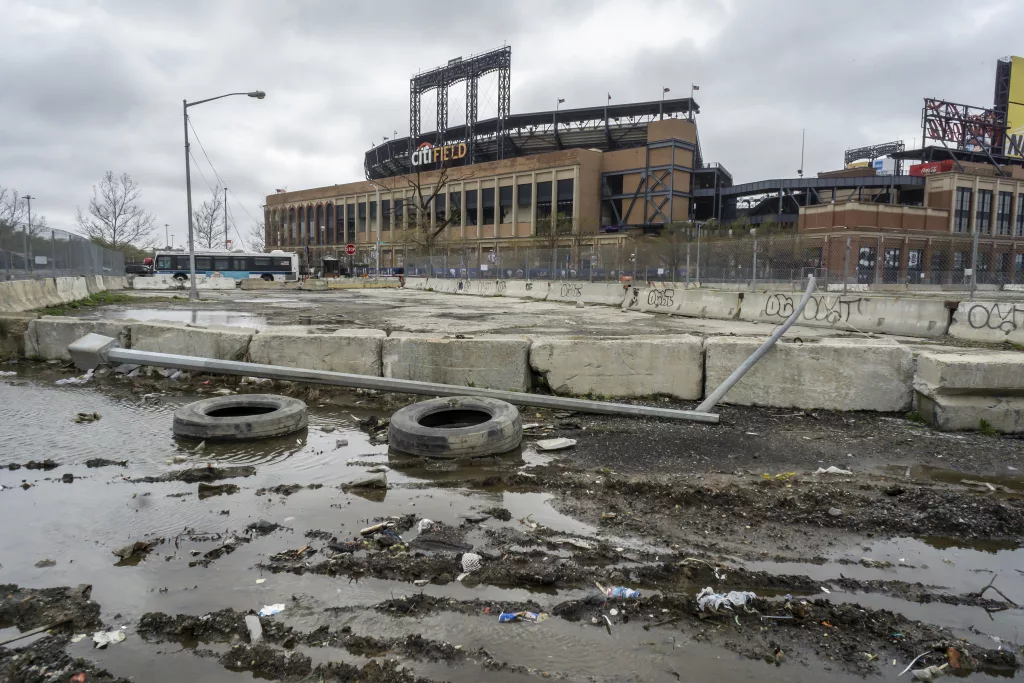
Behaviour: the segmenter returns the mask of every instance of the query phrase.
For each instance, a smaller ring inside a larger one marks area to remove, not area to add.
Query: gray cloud
[[[141,183],[148,208],[182,241],[185,223],[181,101],[258,88],[268,92],[266,101],[230,98],[191,109],[192,122],[212,162],[234,196],[255,217],[263,195],[279,187],[298,189],[361,179],[363,152],[381,137],[408,133],[408,77],[450,59],[508,44],[513,46],[512,111],[548,110],[560,96],[568,107],[598,105],[609,91],[615,102],[657,99],[666,85],[674,96],[687,96],[690,83],[699,83],[699,130],[706,160],[723,162],[739,181],[792,176],[799,164],[800,129],[807,129],[807,172],[837,168],[845,148],[894,139],[919,137],[921,98],[935,96],[978,105],[991,105],[995,60],[1015,50],[1024,7],[1020,2],[934,0],[822,3],[805,0],[609,1],[495,3],[462,1],[376,3],[272,2],[264,0],[133,2],[126,0],[59,2],[28,0],[4,6],[5,34],[0,46],[0,183],[36,195],[35,207],[56,227],[72,228],[75,208],[85,204],[104,170],[130,173]],[[197,202],[210,193],[199,171],[214,185],[218,181],[194,139],[193,191]],[[231,210],[243,234],[250,219],[233,199]],[[481,116],[488,116],[494,94],[481,93]],[[461,93],[452,90],[453,110],[462,106]]]

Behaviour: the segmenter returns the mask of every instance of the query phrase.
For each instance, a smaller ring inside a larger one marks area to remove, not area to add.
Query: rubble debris
[[[255,474],[256,468],[252,466],[236,466],[218,467],[210,465],[169,472],[159,476],[148,476],[128,480],[135,483],[181,482],[188,483],[208,482],[231,478],[248,477]]]
[[[53,460],[48,458],[42,461],[30,461],[24,464],[24,468],[31,470],[41,470],[48,471],[56,468],[60,465]]]
[[[85,462],[86,467],[91,468],[96,468],[110,466],[128,467],[128,460],[123,460],[119,461],[102,458],[93,458],[86,461]]]
[[[43,559],[36,562],[34,566],[38,568],[45,568],[52,567],[56,565],[56,561],[52,559]]]
[[[132,558],[136,557],[140,558],[144,557],[151,552],[156,542],[150,542],[138,541],[111,551],[115,556],[119,557],[121,561],[126,561]]]
[[[852,475],[853,471],[842,469],[834,465],[827,468],[828,469],[819,467],[813,474],[819,475],[823,474],[846,475]]]
[[[98,631],[93,634],[94,649],[103,649],[112,644],[120,643],[126,639],[126,635],[123,629],[119,629],[106,632]]]
[[[556,438],[554,439],[548,439],[538,440],[536,443],[537,448],[543,451],[550,451],[566,449],[575,446],[578,440],[566,438]]]
[[[385,473],[368,473],[367,475],[359,477],[353,480],[341,484],[342,490],[354,488],[387,488],[387,477]]]
[[[76,423],[89,423],[97,421],[102,417],[98,412],[88,413],[84,412],[80,412],[71,420]]]
[[[240,486],[233,484],[212,484],[201,482],[198,485],[198,494],[199,500],[218,495],[226,495],[235,493],[240,490]]]
[[[257,644],[262,639],[263,633],[259,615],[246,615],[244,620],[249,632],[250,642],[252,644]]]
[[[716,615],[720,609],[726,609],[730,610],[734,607],[744,606],[751,600],[757,597],[755,593],[748,591],[732,591],[727,594],[715,593],[712,588],[706,587],[696,597],[698,607],[702,612],[706,611]]]

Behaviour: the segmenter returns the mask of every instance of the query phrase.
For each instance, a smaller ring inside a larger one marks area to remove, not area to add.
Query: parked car
[[[135,275],[148,276],[152,274],[152,270],[150,266],[141,264],[128,264],[124,266],[126,275]]]

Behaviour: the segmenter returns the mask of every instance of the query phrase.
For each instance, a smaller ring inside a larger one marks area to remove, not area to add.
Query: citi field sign
[[[464,142],[437,147],[428,142],[424,142],[411,154],[410,161],[412,166],[417,166],[441,162],[455,161],[464,158],[467,154],[467,144]]]

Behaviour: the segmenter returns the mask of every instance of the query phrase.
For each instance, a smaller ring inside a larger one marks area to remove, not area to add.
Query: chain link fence
[[[627,237],[618,241],[581,239],[559,246],[518,245],[438,247],[429,255],[406,250],[402,259],[406,276],[482,279],[570,280],[595,282],[650,281],[700,284],[705,287],[746,288],[779,286],[801,288],[808,274],[814,274],[823,289],[923,289],[944,290],[997,289],[1006,285],[1024,285],[1024,244],[991,236],[936,236],[845,232],[826,235],[715,236]]]
[[[47,227],[29,226],[23,222],[12,226],[0,225],[0,277],[6,280],[68,276],[107,275],[119,276],[124,274],[124,253],[101,247],[82,237],[62,230]]]

